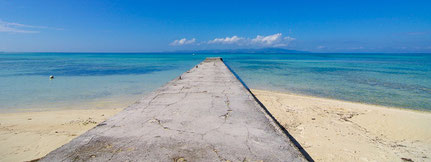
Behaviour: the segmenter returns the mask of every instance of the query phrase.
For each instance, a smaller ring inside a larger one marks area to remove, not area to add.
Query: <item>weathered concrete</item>
[[[204,61],[195,67],[159,89],[147,95],[135,104],[68,143],[50,153],[40,161],[105,161],[109,160],[118,161],[202,161],[306,161],[304,157],[255,100],[250,93],[230,71],[219,58],[211,58]]]

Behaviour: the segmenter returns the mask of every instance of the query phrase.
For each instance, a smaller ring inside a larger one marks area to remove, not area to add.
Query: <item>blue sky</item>
[[[278,47],[283,48],[316,52],[431,52],[431,1],[427,0],[420,1],[410,0],[401,1],[395,0],[322,1],[301,0],[293,1],[233,1],[155,1],[97,0],[0,0],[0,51],[10,51],[14,52],[27,51],[41,52],[46,51],[73,52],[146,52],[180,50]]]

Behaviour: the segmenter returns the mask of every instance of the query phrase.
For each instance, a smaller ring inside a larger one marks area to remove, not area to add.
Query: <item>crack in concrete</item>
[[[64,157],[61,161],[65,161],[75,155],[76,154],[71,153],[70,154]],[[82,146],[84,146],[88,145],[94,138],[96,136],[93,135],[87,143]]]
[[[226,90],[226,89],[222,91],[222,95],[223,93],[225,97],[226,98],[224,102],[225,102],[227,108],[227,112],[224,114],[219,117],[224,117],[224,121],[225,123],[228,117],[229,117],[231,112],[233,111],[230,106],[230,100],[227,93],[225,92]],[[225,84],[225,87],[229,87],[228,91],[229,89],[230,91],[230,87]]]
[[[128,143],[121,146],[117,149],[116,149],[108,160],[111,161],[113,157],[119,153],[119,151],[120,153],[122,149],[126,147],[124,146],[128,146],[133,142],[135,142],[135,140],[130,140]],[[144,134],[143,134],[137,138],[140,139],[144,136],[146,135]]]
[[[217,151],[214,145],[210,145],[213,152],[216,154],[220,161],[224,161],[227,162],[231,160],[227,160],[227,159],[222,157],[218,152],[218,149]]]
[[[247,147],[249,152],[256,158],[256,156],[251,149],[250,145],[248,143],[250,138],[250,134],[249,129],[246,124],[245,126],[247,130],[247,134],[245,143]]]
[[[195,132],[193,131],[189,131],[178,129],[176,129],[170,128],[164,125],[163,124],[161,120],[156,118],[153,118],[159,126],[166,130],[170,130],[175,131],[182,133],[186,133],[195,134],[202,136],[205,134]]]
[[[157,124],[163,128],[164,129],[169,129],[169,128],[164,126],[161,121],[162,120],[156,119],[158,118],[153,118],[157,123]]]

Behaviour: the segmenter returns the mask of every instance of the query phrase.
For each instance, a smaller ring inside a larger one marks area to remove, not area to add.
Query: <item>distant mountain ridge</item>
[[[262,54],[278,54],[297,53],[310,53],[305,51],[292,50],[280,48],[261,48],[259,49],[223,49],[203,50],[183,50],[179,51],[163,52],[166,53],[186,53],[205,54],[218,54],[222,53],[231,54],[251,54],[255,53]]]

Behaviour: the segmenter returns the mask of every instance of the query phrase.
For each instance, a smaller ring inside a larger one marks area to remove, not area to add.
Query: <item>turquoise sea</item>
[[[282,54],[163,54],[126,53],[0,53],[0,112],[49,110],[71,108],[92,108],[121,107],[131,104],[147,93],[161,86],[197,64],[207,57],[221,56],[225,61],[241,78],[251,88],[287,92],[373,104],[404,108],[424,110],[431,110],[431,54],[334,54],[330,53]],[[49,75],[54,75],[56,79],[50,80]]]

